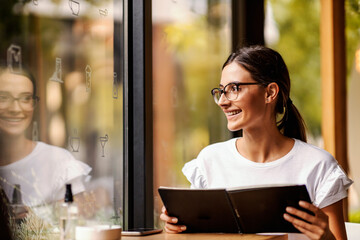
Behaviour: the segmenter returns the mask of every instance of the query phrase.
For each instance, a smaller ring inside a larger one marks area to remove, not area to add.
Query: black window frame
[[[123,229],[126,230],[133,228],[148,228],[153,227],[154,223],[153,202],[153,167],[152,100],[152,20],[151,10],[152,1],[146,0],[124,0],[123,28],[124,32],[124,92],[123,96],[124,110],[124,165],[123,208]]]

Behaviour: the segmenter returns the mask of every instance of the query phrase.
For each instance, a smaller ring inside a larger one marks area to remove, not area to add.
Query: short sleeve
[[[182,171],[185,176],[191,184],[191,188],[198,189],[202,189],[207,188],[207,183],[206,178],[202,172],[197,159],[195,159],[191,161],[186,163],[183,168]]]
[[[63,198],[65,191],[65,184],[72,184],[72,191],[74,195],[79,193],[85,191],[85,187],[84,183],[89,180],[90,177],[89,174],[92,169],[86,164],[80,161],[75,159],[70,153],[66,152],[67,157],[62,159],[62,163],[58,162],[58,173],[56,183],[56,190],[54,198],[57,200]]]
[[[347,195],[347,190],[353,182],[352,180],[348,178],[346,174],[340,166],[336,165],[324,178],[321,182],[318,188],[317,192],[316,197],[313,203],[320,208],[323,208],[332,204],[346,197]]]

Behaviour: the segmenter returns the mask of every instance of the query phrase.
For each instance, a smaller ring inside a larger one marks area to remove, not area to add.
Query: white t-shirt
[[[294,139],[295,143],[290,152],[281,158],[271,162],[265,163],[257,163],[243,157],[236,149],[236,138],[226,141],[210,145],[204,148],[199,154],[197,158],[185,164],[182,171],[191,184],[191,188],[219,188],[242,187],[255,185],[278,184],[305,184],[309,193],[312,203],[321,208],[328,206],[346,197],[347,195],[347,190],[353,181],[349,179],[332,155],[324,150],[310,144]]]
[[[20,184],[22,199],[24,204],[28,206],[34,206],[47,203],[50,203],[64,198],[65,190],[65,183],[72,183],[72,191],[74,195],[85,190],[84,181],[91,170],[89,166],[82,162],[75,159],[70,152],[62,148],[46,144],[42,142],[37,142],[36,146],[30,154],[24,158],[8,165],[0,167],[0,183],[11,202],[15,183],[16,184]]]

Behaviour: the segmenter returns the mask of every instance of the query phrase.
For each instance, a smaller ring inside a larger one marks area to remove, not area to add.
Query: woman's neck
[[[4,137],[2,136],[0,139],[0,150],[1,148],[0,155],[0,166],[4,166],[15,162],[25,157],[29,154],[31,153],[35,146],[35,142],[32,141],[28,139],[24,136],[20,136],[12,137],[8,136]]]
[[[294,140],[283,135],[277,128],[269,127],[266,126],[259,129],[243,130],[243,137],[237,140],[236,146],[239,153],[246,158],[252,161],[257,162],[262,162],[262,163],[274,161],[286,155],[292,148],[294,144]]]

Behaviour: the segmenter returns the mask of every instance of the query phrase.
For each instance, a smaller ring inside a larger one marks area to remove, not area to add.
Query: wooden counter
[[[233,240],[237,239],[256,240],[286,240],[288,239],[287,235],[268,235],[246,234],[228,234],[208,233],[204,233],[182,234],[176,234],[160,233],[162,234],[157,234],[146,236],[122,236],[121,240]]]

